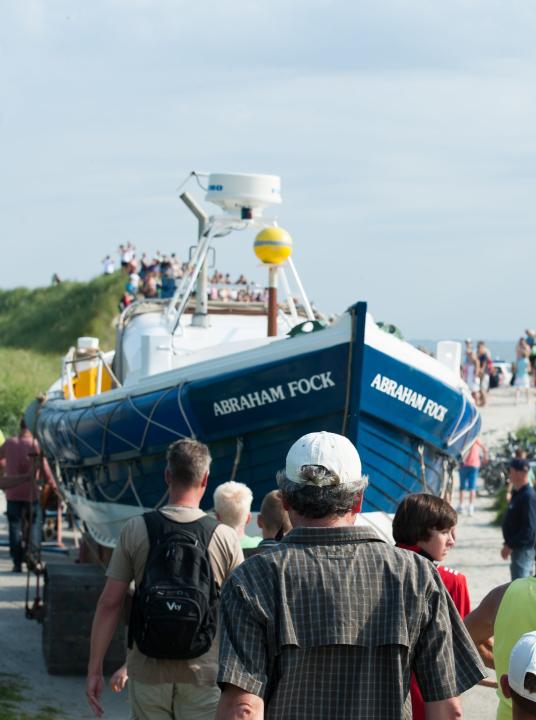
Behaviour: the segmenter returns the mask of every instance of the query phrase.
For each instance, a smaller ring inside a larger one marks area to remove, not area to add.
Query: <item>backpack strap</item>
[[[216,528],[220,523],[215,519],[205,514],[202,517],[195,521],[185,523],[175,521],[163,515],[159,510],[144,513],[143,517],[146,525],[151,549],[157,544],[160,537],[167,531],[178,531],[185,530],[195,535],[205,548],[207,549]]]
[[[220,523],[215,519],[205,514],[195,522],[189,523],[189,529],[193,532],[207,550],[215,530]]]
[[[144,513],[143,516],[147,529],[150,547],[151,550],[156,544],[158,539],[163,533],[167,524],[167,519],[157,510],[146,513]]]

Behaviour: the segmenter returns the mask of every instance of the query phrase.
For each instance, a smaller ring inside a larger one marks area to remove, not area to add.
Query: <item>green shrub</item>
[[[19,418],[26,407],[36,395],[47,390],[60,374],[60,357],[37,353],[32,351],[0,347],[0,428],[6,436],[17,432]]]

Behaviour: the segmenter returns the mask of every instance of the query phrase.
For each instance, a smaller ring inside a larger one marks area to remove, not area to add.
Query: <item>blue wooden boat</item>
[[[127,309],[119,322],[116,352],[103,355],[95,347],[67,357],[62,378],[53,387],[37,418],[37,432],[42,448],[59,475],[63,492],[91,535],[102,545],[113,546],[125,519],[166,502],[166,487],[163,480],[166,447],[179,437],[194,437],[209,444],[213,460],[205,507],[210,507],[215,486],[232,478],[252,487],[256,511],[265,493],[275,487],[275,477],[291,444],[304,433],[321,429],[345,434],[357,445],[370,483],[365,496],[364,511],[391,513],[404,495],[413,491],[445,492],[452,466],[479,433],[480,417],[467,389],[457,374],[402,340],[383,332],[367,313],[365,303],[357,303],[329,325],[322,325],[307,311],[302,317],[295,307],[279,315],[278,336],[265,337],[266,307],[255,303],[206,303],[206,254],[213,234],[200,224],[200,239],[191,277],[184,279],[172,302],[139,302]],[[81,397],[72,389],[73,380],[89,374],[99,387]],[[198,296],[191,297],[195,282]]]

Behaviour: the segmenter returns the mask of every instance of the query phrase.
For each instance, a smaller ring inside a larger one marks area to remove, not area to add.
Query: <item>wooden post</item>
[[[272,265],[269,269],[268,298],[268,337],[273,337],[277,335],[277,315],[278,311],[277,302],[277,290],[278,266]]]

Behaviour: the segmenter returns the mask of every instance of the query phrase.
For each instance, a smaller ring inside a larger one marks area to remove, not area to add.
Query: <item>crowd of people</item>
[[[124,289],[119,305],[121,311],[137,299],[171,299],[183,278],[191,272],[192,268],[188,262],[181,262],[175,253],[163,254],[158,250],[152,258],[144,252],[138,259],[135,246],[129,242],[118,247],[119,266],[126,277]],[[209,285],[207,291],[208,300],[226,302],[266,302],[267,298],[266,290],[257,284],[250,282],[242,273],[234,282],[229,274],[214,270],[208,279]],[[102,261],[102,271],[105,276],[115,273],[118,267],[112,255],[107,255]]]
[[[367,717],[398,720],[440,720],[461,717],[459,696],[478,682],[487,683],[485,665],[497,669],[500,720],[536,718],[536,614],[534,564],[536,533],[536,493],[529,479],[529,462],[521,451],[510,463],[510,501],[503,523],[502,559],[509,561],[512,581],[493,589],[472,612],[466,577],[443,564],[455,544],[458,514],[447,500],[423,492],[404,497],[395,514],[392,527],[395,546],[385,541],[369,526],[357,522],[368,482],[355,446],[345,437],[327,432],[312,432],[292,444],[273,490],[264,497],[257,520],[258,533],[251,534],[251,488],[233,479],[217,486],[212,497],[213,515],[199,509],[208,487],[211,458],[208,447],[197,440],[181,439],[169,446],[164,478],[170,494],[165,507],[127,521],[107,568],[107,581],[94,614],[86,696],[97,717],[102,715],[103,659],[122,614],[131,583],[136,585],[129,622],[129,647],[126,663],[112,676],[111,687],[118,692],[128,684],[131,717],[137,720],[192,718],[202,720],[251,720]],[[38,484],[55,482],[31,432],[21,420],[19,434],[0,444],[1,485],[8,497],[9,542],[14,572],[20,572],[23,560],[29,563],[40,523]],[[465,460],[466,473],[461,472],[462,491],[471,490],[480,460],[486,461],[487,449],[478,439]],[[22,547],[22,522],[29,524],[29,538]]]
[[[263,536],[251,537],[244,532],[251,519],[252,494],[248,487],[232,480],[217,487],[213,501],[217,524],[205,544],[221,594],[219,604],[220,636],[203,655],[192,660],[187,650],[172,660],[149,656],[139,663],[140,647],[133,643],[126,663],[111,680],[117,691],[129,681],[132,716],[139,719],[189,717],[223,720],[295,719],[364,717],[406,720],[461,718],[459,696],[477,682],[487,683],[485,666],[497,668],[500,720],[536,718],[536,616],[534,562],[536,531],[536,493],[528,481],[528,462],[520,458],[511,462],[512,503],[504,520],[502,557],[511,561],[512,582],[496,588],[472,613],[466,577],[443,564],[456,541],[457,512],[442,498],[423,493],[408,495],[400,504],[393,520],[394,548],[369,527],[356,523],[367,485],[356,448],[343,436],[323,432],[304,435],[289,449],[284,469],[277,475],[278,490],[270,492],[263,501],[257,522]],[[87,697],[97,715],[102,714],[102,661],[132,579],[143,588],[143,567],[151,562],[146,520],[137,517],[126,524],[107,571],[108,579],[94,620]],[[169,448],[166,474],[171,500],[161,513],[192,531],[192,523],[207,517],[198,508],[207,488],[210,459],[207,447],[195,441],[179,440]],[[482,444],[475,446],[479,455],[487,452]]]
[[[465,343],[465,351],[461,371],[462,376],[467,384],[476,403],[480,406],[486,405],[489,388],[498,385],[497,371],[490,352],[484,341],[478,341],[475,349],[471,340],[467,339]],[[515,400],[517,404],[523,395],[528,403],[530,396],[530,388],[536,385],[536,331],[527,329],[524,336],[520,337],[515,348],[515,359],[511,367],[511,384],[515,389]]]

